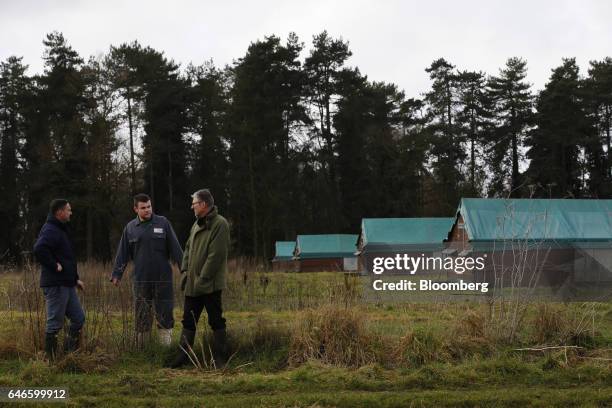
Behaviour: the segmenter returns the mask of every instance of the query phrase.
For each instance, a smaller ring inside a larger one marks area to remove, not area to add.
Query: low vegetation
[[[43,386],[68,387],[72,404],[92,406],[132,406],[244,406],[247,400],[253,406],[512,406],[603,406],[612,404],[612,306],[608,303],[553,304],[530,304],[513,341],[504,336],[490,304],[469,302],[376,304],[362,301],[359,278],[335,273],[289,274],[239,270],[231,275],[225,303],[233,356],[227,368],[218,371],[209,361],[210,333],[203,318],[199,325],[201,335],[194,348],[197,360],[192,366],[179,371],[161,368],[172,351],[152,342],[141,351],[134,350],[132,302],[128,282],[118,289],[107,283],[108,267],[89,263],[81,268],[85,281],[89,283],[82,298],[87,317],[83,348],[79,352],[61,357],[54,365],[46,363],[41,348],[45,314],[35,271],[30,268],[3,275],[0,281],[2,322],[0,329],[0,386],[25,387]],[[179,323],[181,310],[178,301],[174,316]]]

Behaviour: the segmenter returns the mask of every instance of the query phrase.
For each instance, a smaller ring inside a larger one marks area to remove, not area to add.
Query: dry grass
[[[63,372],[78,373],[103,373],[108,371],[116,359],[116,357],[100,350],[95,350],[97,351],[89,353],[85,352],[75,352],[66,355],[56,363],[56,369]]]
[[[430,331],[416,332],[410,329],[406,334],[399,339],[393,350],[393,354],[395,365],[403,367],[418,367],[432,362],[447,361],[451,359],[445,343],[441,337],[436,335]]]
[[[589,347],[593,345],[597,336],[595,318],[596,320],[597,311],[595,305],[586,303],[582,304],[574,305],[572,307],[546,304],[542,304],[538,306],[532,323],[534,332],[533,337],[536,343],[541,344],[564,345],[572,345]]]
[[[357,367],[369,364],[375,361],[374,343],[371,335],[366,332],[366,319],[357,310],[333,306],[329,306],[318,309],[302,312],[296,322],[291,335],[288,360],[290,365],[298,365],[310,360],[317,360],[324,363],[342,366]]]
[[[536,343],[541,344],[555,343],[560,340],[561,334],[564,329],[564,311],[559,306],[553,305],[543,304],[538,307],[537,312],[533,321],[534,334],[533,337]]]
[[[483,305],[433,304],[412,304],[408,307],[377,309],[362,303],[359,277],[339,274],[316,274],[309,276],[298,274],[271,274],[256,269],[250,272],[246,262],[228,277],[230,286],[224,299],[224,309],[241,313],[249,309],[249,317],[238,324],[231,320],[228,332],[233,354],[237,353],[234,366],[254,363],[269,369],[296,366],[311,360],[331,365],[358,367],[374,363],[394,367],[413,367],[435,362],[456,362],[476,355],[487,356],[503,348],[542,345],[577,345],[592,348],[600,337],[595,329],[598,324],[612,322],[607,307],[598,312],[593,304],[574,305],[550,304],[531,306],[528,313],[511,329],[516,332],[514,343],[508,340],[505,317],[513,305],[499,301],[487,310]],[[109,265],[97,264],[82,264],[79,271],[87,285],[85,292],[80,295],[87,316],[80,353],[64,357],[60,352],[58,363],[62,370],[81,372],[103,371],[117,357],[134,350],[134,326],[133,297],[129,280],[125,279],[118,289],[108,283]],[[8,295],[0,312],[4,321],[10,322],[0,330],[0,358],[41,356],[43,347],[45,318],[44,301],[38,284],[39,272],[33,265],[27,265],[19,275],[12,274],[0,287]],[[203,368],[207,368],[210,357],[210,332],[204,338],[200,335],[195,347]],[[199,326],[207,331],[205,314]],[[180,291],[176,291],[177,298],[176,307],[180,310]]]

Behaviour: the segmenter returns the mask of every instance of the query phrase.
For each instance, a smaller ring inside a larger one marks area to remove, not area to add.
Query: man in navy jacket
[[[128,263],[133,260],[134,267],[132,283],[135,301],[135,318],[136,340],[138,348],[142,347],[149,338],[154,315],[157,321],[158,332],[161,345],[170,346],[174,324],[173,312],[174,304],[172,273],[170,262],[171,258],[180,268],[183,252],[170,222],[165,217],[154,214],[150,197],[145,194],[137,194],[134,198],[134,210],[136,217],[127,224],[121,237],[116,256],[115,263],[111,277],[111,281],[114,285],[118,286]]]
[[[57,334],[63,326],[64,318],[68,317],[70,324],[69,331],[64,344],[64,351],[69,352],[79,347],[80,332],[85,320],[85,316],[76,292],[76,288],[83,290],[83,283],[79,278],[77,271],[77,264],[72,245],[67,234],[67,225],[72,213],[70,203],[64,199],[55,199],[50,204],[50,212],[34,246],[33,253],[42,267],[40,284],[45,297],[47,317],[45,343],[45,352],[50,360],[54,360],[57,352]]]

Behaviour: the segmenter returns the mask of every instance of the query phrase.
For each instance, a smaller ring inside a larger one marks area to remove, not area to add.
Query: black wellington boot
[[[81,334],[80,330],[75,331],[71,330],[70,330],[64,341],[64,352],[67,353],[72,352],[78,349],[80,345],[80,334]]]
[[[213,356],[216,368],[219,369],[226,367],[228,356],[228,351],[227,336],[226,329],[222,329],[213,331]]]
[[[189,330],[183,328],[180,338],[179,348],[176,353],[173,359],[168,363],[165,366],[169,368],[178,368],[185,365],[191,361],[185,351],[190,351],[193,346],[196,332]]]
[[[55,333],[46,333],[45,338],[45,352],[47,357],[49,361],[55,361],[57,354],[58,349],[57,344],[58,343],[57,338],[57,334]]]

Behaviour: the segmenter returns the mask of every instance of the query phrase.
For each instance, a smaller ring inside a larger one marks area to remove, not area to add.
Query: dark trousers
[[[78,332],[82,327],[85,320],[85,316],[76,292],[76,287],[56,286],[42,287],[46,303],[47,320],[46,325],[46,333],[53,334],[58,333],[63,326],[66,316],[70,321],[70,332]]]
[[[166,282],[162,281],[155,282],[141,281],[134,281],[133,285],[135,306],[135,324],[137,332],[145,332],[150,331],[153,321],[153,310],[154,310],[158,328],[165,329],[173,328],[174,324],[173,311],[173,286],[171,281]]]
[[[196,331],[197,323],[204,308],[205,308],[208,316],[208,323],[213,331],[223,329],[226,327],[226,320],[222,316],[222,291],[220,290],[208,294],[196,297],[185,296],[184,305],[184,310],[182,323],[184,328],[191,331]]]

